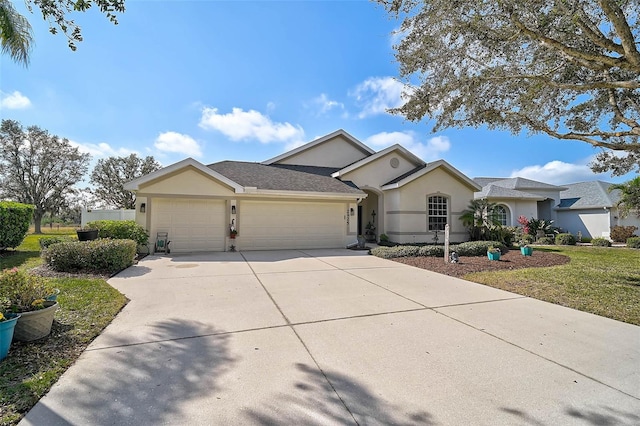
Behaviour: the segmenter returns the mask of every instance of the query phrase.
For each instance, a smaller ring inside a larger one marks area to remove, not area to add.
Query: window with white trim
[[[448,199],[444,196],[437,195],[435,196],[429,196],[427,200],[428,214],[427,218],[429,231],[439,230],[444,230],[448,220]]]
[[[499,205],[495,207],[495,216],[497,220],[501,225],[506,226],[508,225],[508,212],[506,207],[502,205]]]

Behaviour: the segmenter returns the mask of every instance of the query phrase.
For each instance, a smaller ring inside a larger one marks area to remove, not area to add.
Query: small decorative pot
[[[533,250],[533,248],[531,247],[525,246],[527,247],[522,247],[520,248],[521,252],[522,255],[527,256],[532,256]]]
[[[76,231],[77,235],[79,241],[87,241],[94,240],[98,238],[98,232],[97,228],[92,230],[78,230]]]
[[[489,260],[494,260],[496,261],[500,259],[500,252],[487,252],[487,257],[488,255]]]
[[[14,335],[14,331],[18,320],[21,315],[17,315],[14,317],[6,320],[0,323],[0,360],[4,359],[8,354],[9,349]]]
[[[45,308],[43,309],[27,312],[23,312],[18,322],[17,322],[14,334],[14,339],[22,341],[33,341],[45,337],[50,334],[55,312],[59,306],[56,301],[45,301],[44,304]]]

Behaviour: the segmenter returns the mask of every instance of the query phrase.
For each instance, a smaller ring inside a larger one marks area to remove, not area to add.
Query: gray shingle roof
[[[475,198],[495,198],[518,199],[531,199],[542,200],[544,197],[519,190],[512,189],[499,186],[492,184],[490,184],[483,187],[482,191],[474,193]]]
[[[619,200],[620,196],[620,190],[615,190],[609,193],[608,188],[613,184],[601,181],[591,181],[587,182],[581,182],[572,184],[564,185],[567,189],[560,193],[561,201],[557,208],[576,209],[581,209],[611,207],[615,205]]]
[[[510,189],[519,190],[545,189],[558,190],[564,189],[564,187],[549,184],[537,181],[519,177],[513,178],[475,178],[474,181],[483,186],[490,184]]]
[[[230,161],[223,161],[206,166],[211,169],[245,187],[253,187],[266,190],[301,191],[334,193],[355,194],[364,194],[362,191],[334,178],[320,174],[307,172],[257,163]]]
[[[423,169],[427,166],[427,164],[423,164],[403,174],[384,184],[382,186],[394,184],[398,182],[399,182],[407,177],[412,175]]]
[[[312,166],[302,165],[280,164],[273,164],[269,166],[275,167],[297,171],[314,174],[318,175],[331,177],[332,174],[341,169],[342,168],[328,167]]]

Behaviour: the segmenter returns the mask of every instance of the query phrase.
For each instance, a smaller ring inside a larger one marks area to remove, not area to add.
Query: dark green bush
[[[33,216],[34,206],[20,203],[5,201],[0,201],[0,251],[9,248],[14,248],[20,245],[24,239],[27,233]]]
[[[129,239],[135,241],[139,245],[148,245],[149,235],[144,228],[132,220],[123,221],[109,220],[101,220],[87,223],[87,226],[99,230],[98,236],[101,238],[124,239]]]
[[[555,239],[552,237],[542,237],[537,240],[536,240],[534,244],[545,245],[554,245],[555,243]]]
[[[65,242],[54,244],[42,251],[42,256],[47,264],[54,270],[65,272],[78,272],[82,271],[115,273],[132,265],[135,258],[137,246],[136,241],[125,239],[100,239],[91,241]]]
[[[576,241],[575,236],[569,233],[562,233],[555,236],[555,244],[558,245],[576,245]]]
[[[610,228],[610,236],[613,241],[618,242],[625,242],[629,238],[633,237],[635,232],[638,228],[635,226],[614,226]]]
[[[599,237],[595,238],[594,237],[591,241],[591,244],[594,246],[607,247],[611,247],[612,244],[611,241],[605,238]]]
[[[69,236],[46,236],[39,239],[39,244],[41,248],[41,249],[45,249],[52,245],[57,243],[74,241],[73,237]]]
[[[371,254],[375,255],[375,256],[387,259],[398,257],[410,257],[417,256],[421,248],[417,246],[408,246],[398,245],[400,246],[388,247],[378,247],[371,250]]]
[[[509,249],[503,243],[496,241],[472,241],[466,242],[457,245],[456,250],[455,250],[459,256],[486,256],[489,247],[499,248],[502,253],[506,253]]]
[[[387,235],[383,233],[384,234],[380,234],[379,239],[380,242],[388,242],[390,241],[388,236]]]
[[[632,238],[628,238],[626,242],[627,247],[632,248],[640,248],[640,237],[630,237]]]
[[[444,255],[444,246],[440,246],[426,245],[428,246],[423,246],[419,248],[418,256],[431,257],[443,257]]]

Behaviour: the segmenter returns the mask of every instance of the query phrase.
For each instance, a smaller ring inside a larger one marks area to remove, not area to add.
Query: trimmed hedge
[[[129,239],[135,241],[139,245],[148,245],[149,235],[144,228],[132,220],[119,221],[113,220],[99,220],[97,221],[88,222],[86,226],[89,228],[98,229],[100,238],[125,239]]]
[[[41,249],[45,249],[54,244],[64,242],[69,242],[74,241],[74,238],[70,236],[46,236],[39,239],[39,244],[41,248]]]
[[[555,236],[555,244],[558,245],[576,245],[576,240],[574,236],[572,234],[568,233],[562,233]]]
[[[444,257],[444,246],[438,245],[439,246],[429,245],[420,246],[410,245],[400,245],[393,247],[378,247],[371,250],[371,254],[379,257],[387,259],[399,257]],[[508,248],[504,244],[494,241],[475,241],[462,243],[458,245],[450,245],[449,252],[457,252],[459,256],[485,256],[489,247],[493,246],[500,249],[502,253],[508,252]]]
[[[0,201],[0,250],[18,247],[23,241],[28,231],[34,212],[34,206],[15,202],[4,201]]]
[[[632,238],[628,238],[626,242],[627,247],[632,248],[639,248],[640,250],[640,237],[630,237]]]
[[[591,244],[594,246],[607,247],[611,247],[612,244],[611,241],[605,238],[600,237],[596,237],[591,240]]]
[[[555,239],[552,237],[541,237],[532,244],[547,245],[554,245],[555,243]]]
[[[100,239],[91,241],[63,242],[54,244],[42,251],[42,256],[49,267],[57,271],[68,272],[101,272],[114,273],[122,270],[132,265],[135,258],[137,246],[136,241],[125,239]]]

